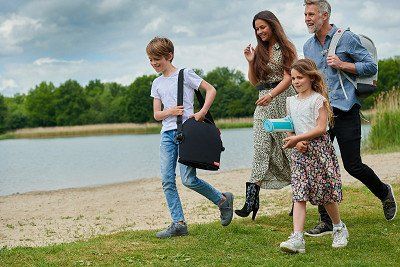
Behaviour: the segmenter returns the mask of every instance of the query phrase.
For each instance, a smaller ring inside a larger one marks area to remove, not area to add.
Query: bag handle
[[[178,107],[183,105],[183,93],[184,73],[184,69],[180,69],[178,77],[178,84],[177,99],[177,103]],[[182,115],[178,115],[177,118],[177,133],[176,140],[179,142],[183,141],[182,126]],[[194,90],[200,105],[203,106],[205,101],[204,98],[201,93],[198,88],[198,90]],[[205,118],[208,120],[213,124],[215,125],[214,121],[210,112],[209,110],[205,116]]]

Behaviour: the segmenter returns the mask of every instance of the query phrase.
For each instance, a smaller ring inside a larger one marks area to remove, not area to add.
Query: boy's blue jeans
[[[160,152],[160,159],[162,183],[163,190],[165,195],[168,207],[170,211],[173,222],[184,221],[183,211],[176,185],[176,173],[175,173],[178,155],[178,144],[175,140],[176,130],[172,130],[161,133]],[[203,180],[199,179],[196,175],[196,169],[179,163],[181,177],[183,185],[199,193],[204,196],[215,204],[218,205],[222,198],[222,193]]]

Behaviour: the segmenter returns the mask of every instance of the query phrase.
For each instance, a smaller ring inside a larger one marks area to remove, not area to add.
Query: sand
[[[129,230],[158,229],[165,227],[170,223],[170,216],[167,209],[161,185],[160,178],[153,178],[103,186],[40,192],[32,192],[0,197],[0,247],[30,246],[35,247],[86,239],[101,234],[107,234],[120,231]],[[189,224],[209,222],[219,220],[219,213],[217,208],[210,202],[198,194],[182,186],[178,178],[178,187],[181,197],[186,219]],[[231,191],[235,196],[234,208],[241,208],[244,202],[245,183],[251,173],[249,169],[225,172],[209,173],[200,176],[222,191]],[[400,183],[400,153],[390,153],[386,154],[366,155],[362,159],[386,182]],[[288,212],[290,208],[290,186],[280,190],[261,190],[261,202],[259,214],[270,216],[282,212]],[[363,186],[360,182],[348,175],[341,166],[343,183],[347,185],[352,184]]]

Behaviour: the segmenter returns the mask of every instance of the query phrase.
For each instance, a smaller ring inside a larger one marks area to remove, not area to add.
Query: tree
[[[29,121],[29,125],[32,127],[56,126],[55,109],[55,98],[54,94],[55,88],[53,84],[51,83],[42,82],[32,90],[30,90],[26,98],[26,102],[25,104]]]
[[[110,99],[106,97],[103,97],[103,95],[109,95],[109,93],[105,91],[105,86],[97,79],[93,81],[89,81],[88,85],[84,89],[85,94],[85,98],[89,106],[85,113],[82,117],[82,123],[86,124],[90,124],[105,123],[105,116],[104,112],[105,108],[109,103]]]
[[[203,78],[215,87],[217,91],[217,95],[213,105],[212,104],[211,111],[213,115],[217,118],[236,117],[244,115],[245,106],[243,106],[240,100],[242,96],[240,89],[240,84],[246,81],[242,72],[230,69],[226,67],[217,67],[217,68],[207,73],[207,75]]]
[[[400,88],[400,56],[395,56],[397,57],[381,60],[379,61],[378,66],[379,73],[378,74],[378,91],[388,91],[392,89],[393,88]]]
[[[400,56],[395,56],[397,57],[379,60],[378,65],[378,84],[376,92],[370,96],[362,100],[362,105],[363,109],[367,109],[373,107],[375,99],[381,92],[390,90],[394,88],[400,88]]]
[[[243,114],[240,116],[244,117],[248,117],[253,115],[256,106],[255,103],[258,98],[258,94],[259,94],[258,90],[254,88],[255,87],[251,85],[249,81],[244,81],[244,82],[240,84],[240,92],[241,96],[240,100],[241,102],[240,104],[243,109]]]
[[[5,126],[7,130],[12,130],[24,128],[28,126],[28,121],[29,121],[25,108],[25,104],[26,96],[22,94],[17,94],[12,98],[6,98],[6,105],[8,110],[7,115],[5,122]]]
[[[3,97],[0,93],[0,133],[2,133],[7,130],[6,127],[6,119],[8,110],[5,102],[4,95]]]
[[[72,80],[68,80],[57,88],[54,93],[55,97],[55,104],[56,122],[58,126],[71,125],[81,125],[83,122],[84,114],[88,109],[89,105],[85,97],[83,89],[77,81]]]
[[[105,84],[105,92],[107,92],[107,95],[103,95],[103,98],[107,98],[109,100],[105,106],[104,113],[105,118],[105,122],[109,123],[113,123],[128,122],[126,111],[125,96],[127,91],[127,87],[122,85],[115,83],[109,83]]]
[[[153,80],[158,76],[155,75],[146,75],[139,77],[129,86],[125,96],[125,100],[126,114],[129,122],[148,122],[153,120],[153,110],[152,99],[150,96],[151,85]]]

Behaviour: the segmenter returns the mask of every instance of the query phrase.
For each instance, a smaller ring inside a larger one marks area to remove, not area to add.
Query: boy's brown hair
[[[171,52],[172,56],[172,59],[171,57],[170,62],[172,62],[174,55],[174,46],[172,42],[172,41],[167,38],[163,37],[154,37],[149,43],[146,48],[146,51],[149,57],[153,57],[158,58],[163,57],[167,59],[169,58]]]

